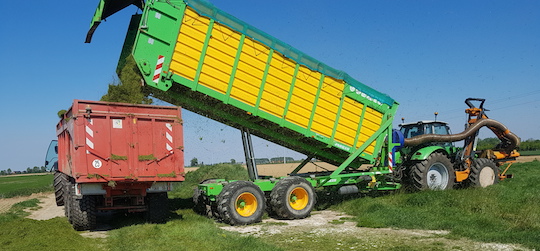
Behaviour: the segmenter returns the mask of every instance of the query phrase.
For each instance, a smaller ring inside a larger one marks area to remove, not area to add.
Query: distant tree
[[[7,170],[7,173],[8,175],[12,173],[12,171],[9,167]]]
[[[192,160],[191,158],[190,165],[191,166],[198,166],[198,159],[197,158],[193,158]]]
[[[101,97],[101,101],[115,102],[119,102],[137,104],[149,104],[154,103],[152,99],[148,97],[151,93],[144,86],[137,65],[132,57],[128,57],[125,62],[124,66],[118,73],[118,79],[115,78],[111,84],[109,84],[107,94]]]
[[[39,171],[43,173],[46,172],[46,167],[44,166],[39,167],[42,169]]]
[[[26,170],[27,173],[33,173],[33,168],[32,170],[29,166]]]
[[[236,164],[236,160],[234,159],[232,159],[230,160],[231,164]]]
[[[4,176],[2,175],[7,175],[7,174],[5,170],[1,170],[0,173],[0,175]]]
[[[493,149],[496,145],[500,143],[500,140],[497,138],[487,138],[483,139],[479,139],[477,145],[477,150],[482,150]]]
[[[533,151],[540,150],[540,140],[531,139],[527,139],[527,140],[521,142],[520,149],[520,150],[527,151]]]

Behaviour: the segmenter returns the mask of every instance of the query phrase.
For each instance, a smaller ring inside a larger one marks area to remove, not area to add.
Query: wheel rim
[[[289,204],[293,210],[300,210],[304,209],[307,205],[309,201],[309,196],[307,190],[301,187],[295,187],[291,192],[289,198]]]
[[[240,215],[244,217],[248,217],[252,215],[256,212],[258,205],[257,199],[254,194],[247,192],[241,194],[237,197],[235,205],[236,205],[236,212]]]
[[[427,175],[428,180],[427,178],[428,187],[433,190],[441,190],[446,188],[448,184],[449,174],[447,168],[441,163],[434,163],[429,169]]]
[[[485,167],[484,169],[483,167],[479,174],[479,182],[481,187],[486,187],[494,184],[495,177],[495,173],[493,169],[488,167]]]

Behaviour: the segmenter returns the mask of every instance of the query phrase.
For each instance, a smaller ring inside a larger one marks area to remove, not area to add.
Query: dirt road
[[[49,193],[38,193],[28,196],[16,197],[12,198],[8,198],[0,199],[0,213],[4,213],[8,211],[14,204],[24,201],[36,198],[44,197],[49,195]]]
[[[57,217],[64,217],[64,207],[59,207],[56,205],[54,193],[50,193],[43,196],[39,197],[40,202],[38,205],[40,208],[36,210],[25,210],[31,213],[27,218],[38,220],[46,220],[51,219]]]

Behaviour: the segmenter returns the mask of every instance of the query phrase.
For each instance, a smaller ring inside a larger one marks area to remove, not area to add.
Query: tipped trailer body
[[[96,211],[121,209],[133,212],[146,212],[150,221],[163,221],[167,215],[167,209],[162,207],[166,202],[167,192],[171,190],[174,183],[184,181],[183,129],[179,107],[142,105],[75,100],[72,107],[65,113],[56,127],[58,138],[57,147],[49,149],[56,152],[57,159],[49,159],[47,164],[55,171],[54,183],[57,205],[66,205],[66,214],[76,230],[93,229],[96,223]]]
[[[122,74],[124,68],[136,65],[145,84],[151,87],[153,96],[241,130],[250,181],[230,181],[218,178],[202,182],[195,191],[194,199],[197,211],[218,217],[229,224],[248,224],[259,221],[266,206],[279,218],[302,218],[308,216],[316,200],[314,189],[323,187],[340,193],[352,193],[364,190],[395,190],[402,186],[396,182],[395,170],[399,170],[400,177],[404,170],[400,163],[411,165],[424,159],[411,160],[398,152],[404,145],[403,133],[391,127],[399,104],[394,99],[313,58],[204,1],[196,0],[158,0],[145,2],[100,0],[85,42],[89,42],[102,20],[132,3],[143,11],[132,17],[118,65],[117,73]],[[251,134],[307,155],[306,160],[290,173],[289,177],[259,177],[254,161],[250,138]],[[334,172],[301,173],[301,168],[313,158],[338,166]],[[430,148],[433,153],[438,152],[437,148]]]

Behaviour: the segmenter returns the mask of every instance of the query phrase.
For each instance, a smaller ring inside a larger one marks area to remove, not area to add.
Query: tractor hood
[[[133,4],[142,10],[144,3],[142,0],[100,0],[100,1],[92,19],[89,30],[86,37],[85,43],[90,43],[94,32],[97,28],[101,22],[103,20],[121,10]]]

